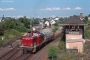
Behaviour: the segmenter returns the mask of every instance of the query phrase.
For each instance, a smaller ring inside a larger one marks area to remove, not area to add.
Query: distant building
[[[58,23],[60,18],[59,17],[55,17],[54,19],[56,23],[57,22]]]
[[[40,28],[43,28],[44,26],[44,20],[43,19],[39,19],[39,24]]]
[[[59,17],[55,17],[54,21],[55,20],[59,20],[60,18]]]
[[[2,17],[0,17],[0,23],[2,21]]]
[[[4,14],[3,17],[0,18],[0,22],[10,19],[12,18],[10,17],[4,17]]]
[[[55,17],[55,18],[50,17],[50,21],[51,25],[57,23],[58,23],[60,18],[59,17]]]
[[[88,20],[90,20],[90,13],[88,16]]]
[[[43,24],[46,24],[48,27],[50,23],[48,22],[50,21],[47,21]]]
[[[83,20],[83,13],[80,13],[80,20]]]
[[[84,19],[83,14],[84,13],[80,13],[80,15],[74,15],[76,16],[81,20],[83,20]]]
[[[7,20],[11,19],[11,17],[5,17],[5,20]]]
[[[55,20],[51,20],[50,23],[51,25],[56,23]]]
[[[2,18],[1,16],[1,22],[5,20],[4,14]]]

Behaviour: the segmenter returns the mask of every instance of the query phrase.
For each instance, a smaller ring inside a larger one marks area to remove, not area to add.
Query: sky
[[[66,17],[74,15],[80,15],[80,13],[83,13],[83,16],[86,16],[90,14],[90,0],[0,0],[0,16],[1,18],[4,14],[5,17],[21,17],[26,16],[30,18],[35,17],[41,18],[48,17],[56,17],[54,16],[62,17]]]

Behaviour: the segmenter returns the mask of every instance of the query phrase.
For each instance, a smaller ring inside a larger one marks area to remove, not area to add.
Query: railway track
[[[19,57],[22,53],[19,48],[19,51],[14,54],[14,55],[9,58],[9,60],[16,60],[14,59],[18,58],[18,55]]]
[[[16,48],[19,46],[17,45],[8,52],[1,57],[0,56],[0,60],[28,60],[26,59],[32,55],[33,54],[22,54],[20,50],[20,48]],[[60,35],[60,33],[58,33],[55,37],[55,41]]]
[[[0,58],[0,60],[9,60],[13,55],[19,51],[19,49],[18,48],[14,48],[6,54]]]
[[[15,59],[16,60],[24,60],[28,58],[31,54],[22,54],[22,55]]]
[[[2,55],[0,56],[0,60],[7,60],[11,57],[17,52],[19,51],[19,48],[17,48],[19,45],[15,43],[12,45],[15,45],[11,48],[10,49],[10,50]]]
[[[46,51],[48,47],[51,43],[55,43],[61,39],[60,34],[61,36],[61,33],[57,33],[59,34],[56,34],[55,39],[56,40],[54,40],[45,46],[39,51],[35,54],[31,56],[30,56],[26,59],[24,60],[39,60],[40,57],[43,53],[44,52]]]

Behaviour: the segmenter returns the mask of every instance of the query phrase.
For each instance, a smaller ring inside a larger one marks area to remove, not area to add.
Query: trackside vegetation
[[[4,21],[0,22],[0,47],[4,47],[9,44],[10,44],[20,38],[21,38],[22,35],[27,32],[30,31],[31,27],[30,29],[30,24],[32,26],[36,24],[39,24],[39,21],[36,19],[32,18],[30,19],[25,16],[17,19],[13,18],[7,19]]]
[[[60,38],[59,44],[56,46],[53,44],[52,43],[47,52],[48,54],[48,60],[90,60],[90,40],[89,42],[90,38],[90,19],[89,21],[87,16],[86,15],[83,21],[87,24],[84,29],[84,33],[83,31],[84,35],[84,39],[89,39],[85,42],[84,46],[84,50],[83,53],[79,53],[76,51],[71,51],[70,49],[70,51],[66,49],[66,46],[64,40],[61,40]],[[58,29],[54,29],[54,33],[56,30]],[[63,35],[62,38],[64,36],[62,32],[61,34]],[[58,52],[53,52],[53,51],[57,51]],[[61,23],[63,23],[62,21]],[[62,20],[63,22],[63,19]],[[51,58],[50,59],[50,57],[51,57]]]

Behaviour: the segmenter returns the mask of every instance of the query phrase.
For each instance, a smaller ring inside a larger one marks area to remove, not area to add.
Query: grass
[[[65,47],[66,46],[64,42],[60,40],[60,43],[58,45],[59,49],[57,57],[55,60],[79,60],[84,59],[85,60],[89,60],[89,59],[88,55],[89,57],[88,53],[90,52],[90,46],[89,48],[90,44],[90,40],[89,42],[87,41],[84,45],[84,49],[83,53],[73,52],[75,51],[70,52],[72,51],[68,52]]]
[[[2,36],[0,38],[0,48],[1,46],[4,47],[10,44],[18,39],[22,36],[21,32],[16,31],[18,30],[12,29],[10,30],[5,30],[4,32],[4,36]],[[3,37],[4,39],[2,42],[1,38]]]
[[[90,27],[85,27],[84,32],[84,38],[86,39],[90,39]]]

